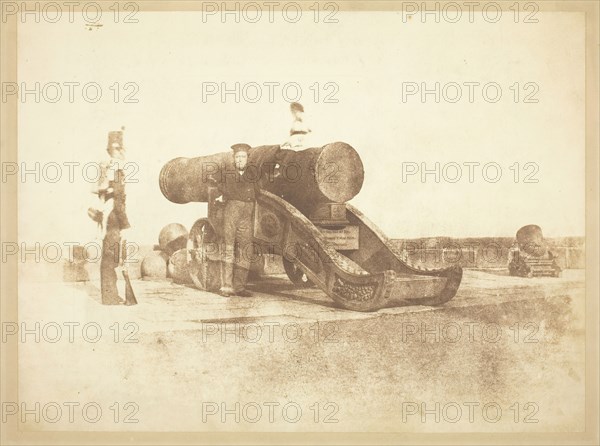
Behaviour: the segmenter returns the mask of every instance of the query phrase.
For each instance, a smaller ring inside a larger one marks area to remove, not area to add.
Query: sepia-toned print
[[[593,2],[1,2],[2,253],[1,343],[2,351],[1,444],[597,444],[598,226],[598,5]]]

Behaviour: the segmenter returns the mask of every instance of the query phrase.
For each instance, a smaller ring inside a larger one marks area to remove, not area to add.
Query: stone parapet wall
[[[405,240],[397,239],[392,241],[398,249],[406,254],[410,263],[415,263],[432,267],[442,267],[457,263],[464,268],[486,269],[491,268],[506,268],[508,261],[508,252],[515,239],[511,237],[450,238],[446,237],[431,237],[433,238],[409,239]],[[546,238],[550,251],[557,256],[557,264],[564,269],[585,269],[585,250],[583,237]]]

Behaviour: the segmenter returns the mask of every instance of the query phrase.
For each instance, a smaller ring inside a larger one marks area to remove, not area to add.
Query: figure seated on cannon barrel
[[[561,269],[556,262],[556,257],[548,248],[548,246],[543,237],[541,228],[536,225],[528,225],[521,228],[517,231],[515,243],[509,248],[508,267],[511,276],[532,277],[539,277],[543,276],[560,277]]]

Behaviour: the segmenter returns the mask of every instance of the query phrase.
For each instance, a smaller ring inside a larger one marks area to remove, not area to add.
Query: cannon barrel
[[[516,236],[517,242],[521,250],[525,251],[528,254],[538,257],[544,255],[547,250],[547,245],[542,234],[542,230],[539,226],[531,224],[522,227],[517,231]]]
[[[364,171],[361,159],[355,149],[343,142],[336,142],[317,148],[311,148],[299,151],[283,150],[278,146],[261,146],[250,149],[247,174],[257,179],[261,187],[283,198],[304,212],[308,212],[320,203],[334,202],[343,203],[354,197],[361,189],[364,178]],[[159,176],[160,190],[166,198],[174,203],[205,202],[209,201],[208,190],[211,177],[218,181],[226,174],[234,169],[232,151],[194,158],[176,158],[168,162],[162,169]],[[276,164],[279,164],[278,175],[274,176]]]

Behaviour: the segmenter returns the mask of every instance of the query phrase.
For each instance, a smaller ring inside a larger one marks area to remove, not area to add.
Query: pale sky
[[[127,186],[128,214],[132,225],[131,238],[142,244],[156,243],[161,227],[175,221],[190,227],[195,220],[206,215],[206,203],[178,205],[165,200],[158,187],[158,172],[167,161],[178,156],[192,157],[227,151],[232,143],[279,144],[286,140],[291,122],[289,104],[278,86],[271,104],[266,85],[257,103],[216,95],[203,99],[202,88],[210,82],[228,85],[271,82],[300,84],[303,104],[313,131],[311,147],[342,140],[355,147],[364,162],[365,178],[362,191],[351,201],[391,238],[410,238],[428,236],[513,236],[519,227],[533,223],[540,225],[546,236],[584,235],[584,148],[585,112],[584,16],[578,13],[538,13],[539,23],[515,23],[510,16],[494,24],[483,21],[451,23],[402,22],[401,14],[376,12],[338,12],[339,23],[315,23],[309,16],[294,25],[281,20],[263,24],[203,22],[199,12],[138,13],[139,24],[113,23],[108,17],[101,28],[88,31],[81,22],[19,24],[18,41],[18,79],[32,90],[34,82],[62,84],[63,97],[55,104],[30,96],[19,107],[19,158],[31,170],[35,162],[63,164],[62,177],[57,183],[35,182],[32,174],[19,187],[19,237],[21,241],[85,242],[93,237],[96,228],[85,212],[94,199],[80,169],[85,162],[104,160],[108,131],[126,127],[125,140],[130,160],[140,167],[132,176],[140,181]],[[455,103],[428,95],[424,104],[418,94],[402,100],[403,84],[434,86],[437,81],[452,98],[456,91],[449,83],[458,83],[464,96]],[[403,166],[434,168],[436,161],[449,177],[456,176],[455,163],[462,167],[462,178],[454,183],[428,175],[423,183],[419,175],[403,178]],[[66,82],[99,83],[103,96],[97,103],[86,102],[76,86],[74,102],[69,104]],[[500,86],[503,95],[495,104],[485,101],[480,86],[494,82]],[[487,163],[497,163],[503,174],[496,183],[486,182],[480,168]],[[137,84],[136,103],[123,103],[128,81]],[[335,103],[324,103],[327,82],[336,83]],[[64,162],[79,162],[72,184]],[[471,104],[465,82],[478,82]],[[476,162],[473,183],[469,182],[467,162]],[[119,102],[113,100],[115,81],[121,84]],[[538,103],[524,103],[524,97],[531,92]],[[518,104],[514,100],[515,82],[520,93]],[[315,83],[319,83],[320,97],[315,101]],[[515,162],[521,175],[515,184]],[[524,183],[527,174],[538,183]]]

